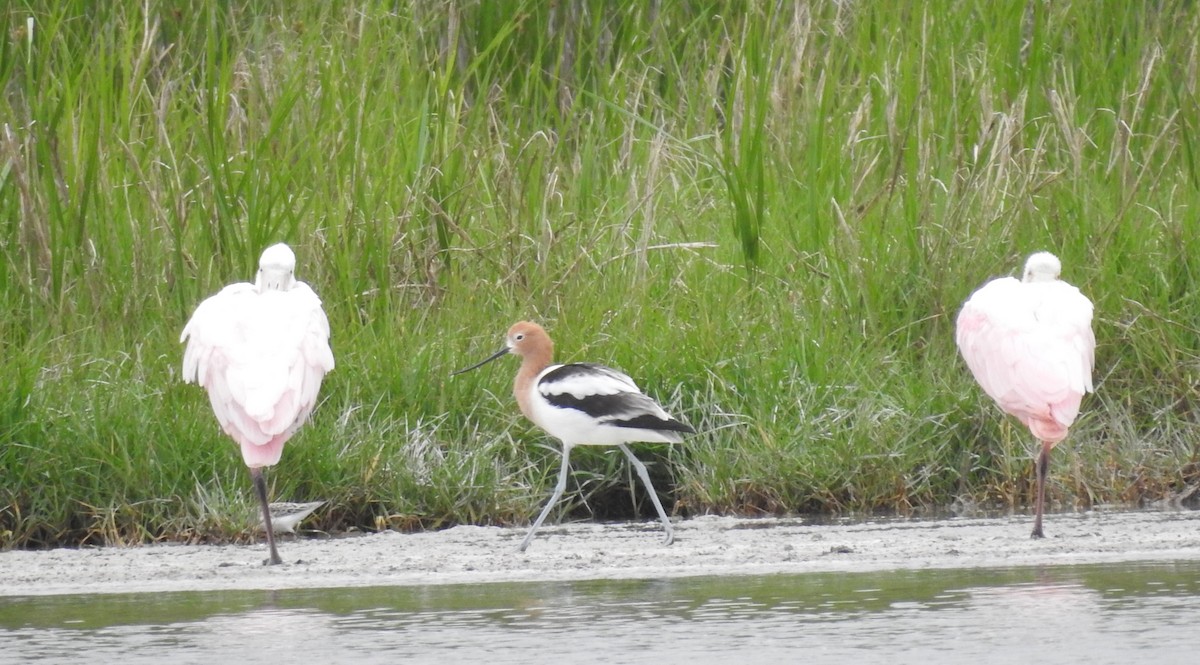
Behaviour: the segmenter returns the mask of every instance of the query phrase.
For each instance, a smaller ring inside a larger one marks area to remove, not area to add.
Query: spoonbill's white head
[[[266,248],[260,257],[259,268],[255,282],[257,289],[261,292],[267,290],[290,290],[296,282],[293,275],[296,262],[295,255],[288,245],[280,243]]]
[[[1061,262],[1055,255],[1048,252],[1038,252],[1030,256],[1025,265],[1023,281],[1027,283],[1053,281],[1058,279],[1061,273]]]

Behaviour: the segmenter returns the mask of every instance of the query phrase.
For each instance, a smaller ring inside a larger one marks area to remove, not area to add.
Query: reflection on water
[[[1195,662],[1194,618],[1200,611],[1200,562],[1033,568],[920,571],[419,587],[0,598],[0,661],[159,663],[163,662],[336,662],[639,663],[756,662],[871,663],[1053,662],[1124,663],[1151,659],[1158,664]]]

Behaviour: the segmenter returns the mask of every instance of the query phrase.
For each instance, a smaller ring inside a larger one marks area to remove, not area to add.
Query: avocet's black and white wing
[[[535,423],[558,436],[571,445],[610,445],[640,441],[676,443],[682,440],[682,435],[695,432],[693,428],[669,415],[660,405],[643,393],[629,376],[609,367],[588,363],[553,365],[545,369],[534,383],[536,394],[531,402]]]

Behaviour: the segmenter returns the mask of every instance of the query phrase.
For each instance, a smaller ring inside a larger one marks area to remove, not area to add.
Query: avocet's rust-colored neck
[[[534,388],[534,383],[540,373],[553,362],[553,343],[543,328],[535,323],[524,321],[513,325],[508,331],[507,340],[511,352],[522,357],[522,362],[514,381],[514,396],[523,414],[533,422],[531,402]]]

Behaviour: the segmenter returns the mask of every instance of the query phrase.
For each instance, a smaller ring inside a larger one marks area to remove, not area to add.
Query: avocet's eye
[[[520,341],[524,339],[525,335],[523,333],[519,333],[514,336],[514,341]]]

